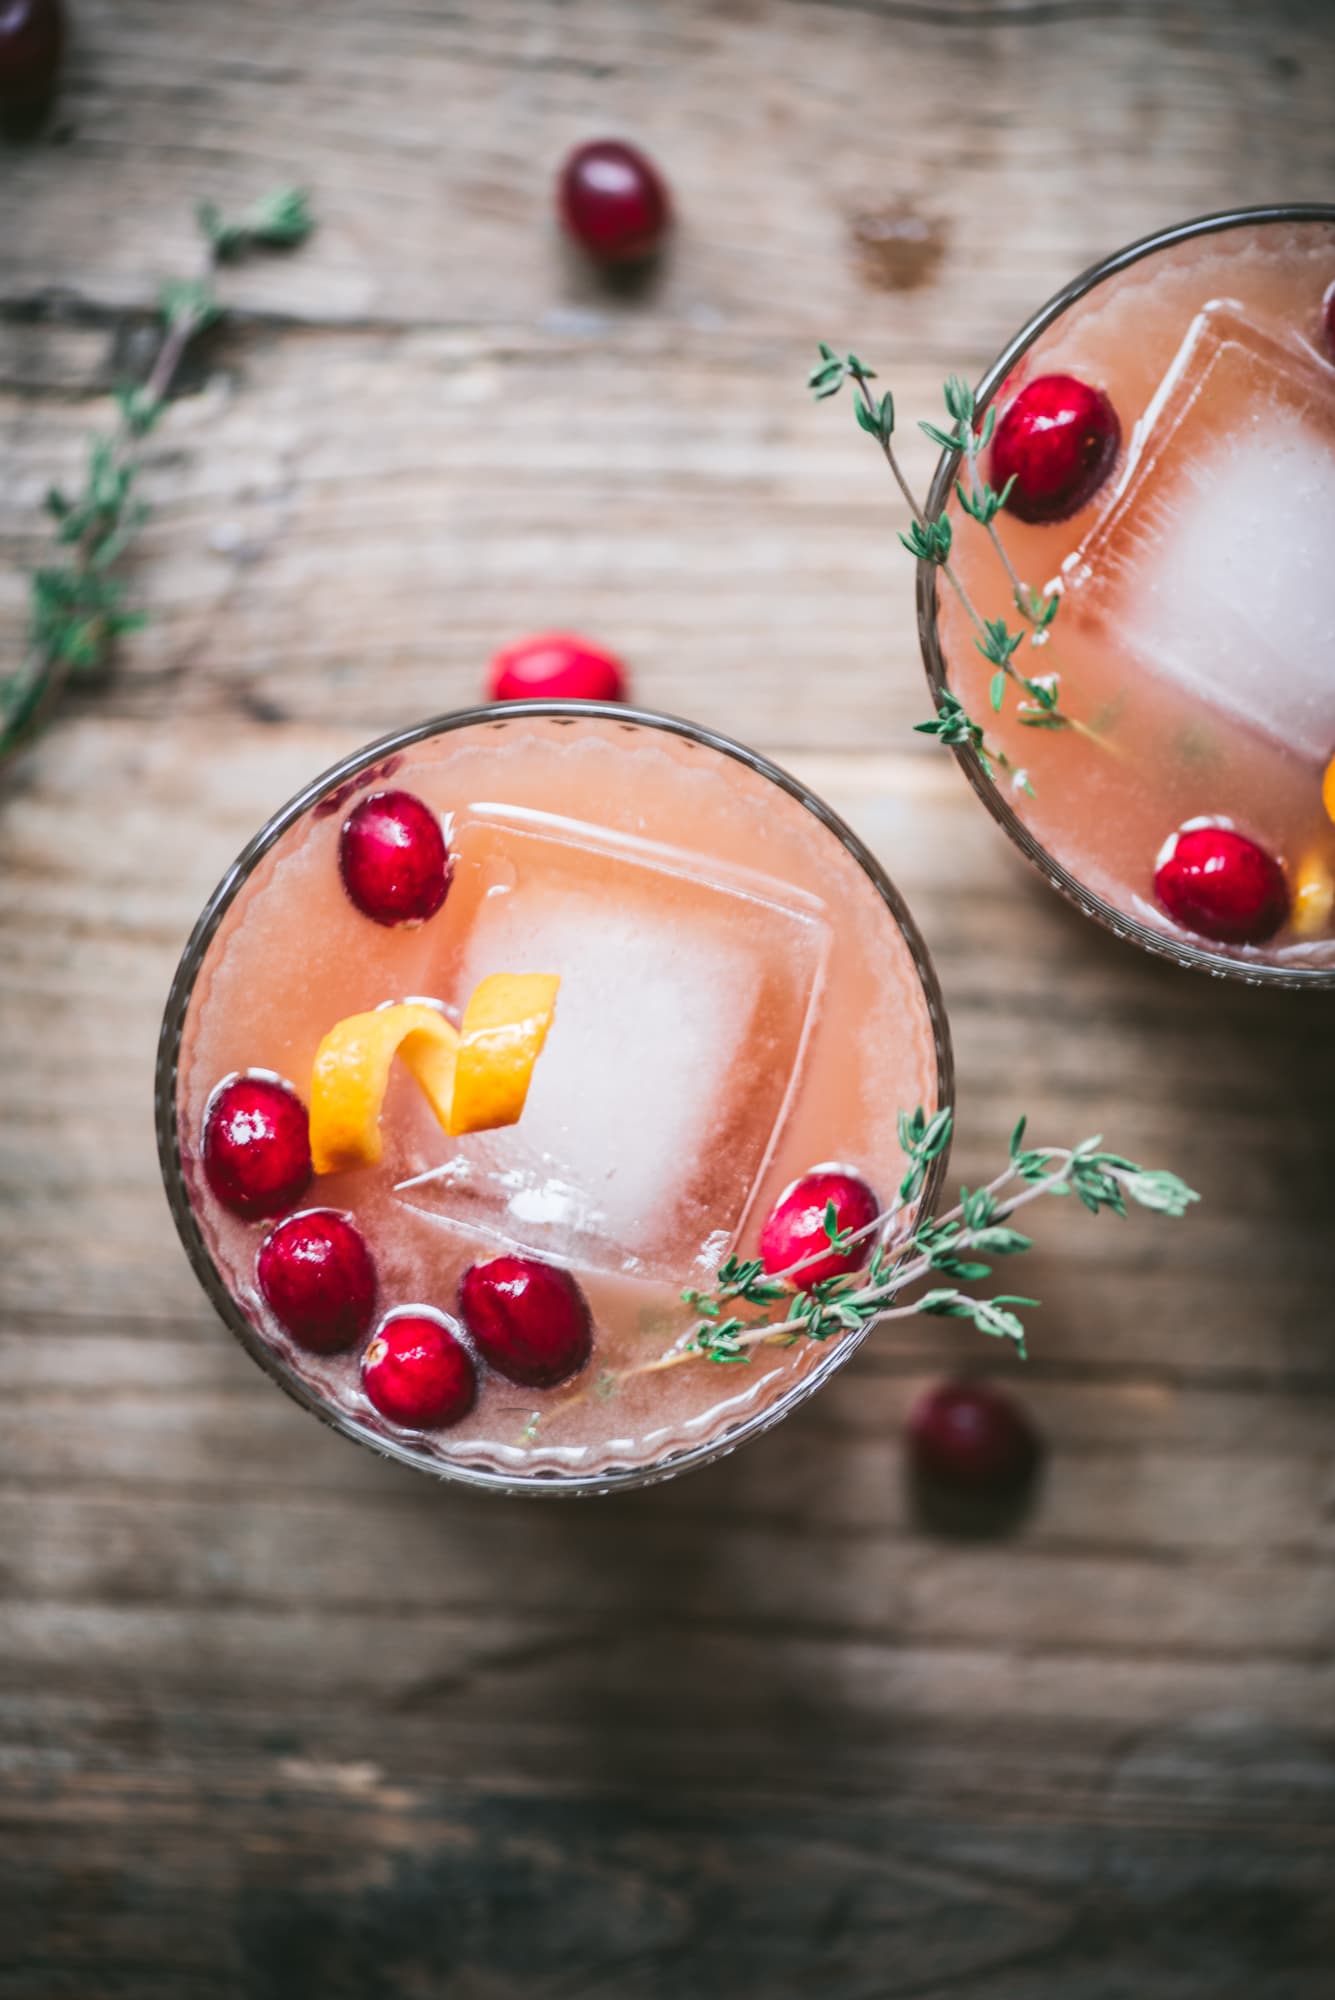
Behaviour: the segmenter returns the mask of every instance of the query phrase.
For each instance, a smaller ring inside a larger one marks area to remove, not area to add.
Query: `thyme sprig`
[[[264,198],[242,216],[228,221],[211,203],[201,203],[196,216],[207,246],[206,269],[200,276],[168,282],[159,298],[163,334],[147,379],[115,391],[118,420],[112,432],[90,439],[84,487],[74,496],[52,487],[44,505],[54,524],[55,558],[39,566],[31,576],[27,650],[21,664],[0,679],[0,762],[12,756],[38,732],[71,682],[91,683],[106,675],[117,639],[146,622],[144,612],[125,608],[125,582],[114,571],[149,513],[135,492],[140,447],[160,418],[186,352],[198,335],[222,317],[211,279],[216,266],[255,249],[291,247],[303,243],[314,225],[305,193],[285,187]]]
[[[910,1211],[933,1161],[949,1143],[953,1120],[948,1107],[928,1119],[921,1109],[900,1121],[900,1139],[908,1163],[894,1205],[858,1232],[840,1232],[832,1203],[824,1218],[827,1244],[780,1274],[766,1272],[759,1260],[731,1258],[720,1267],[713,1288],[682,1294],[698,1318],[687,1334],[665,1354],[632,1373],[654,1373],[699,1358],[722,1364],[747,1363],[755,1346],[861,1332],[872,1324],[920,1315],[965,1318],[989,1336],[1010,1340],[1023,1357],[1027,1332],[1020,1313],[1038,1301],[1006,1292],[982,1297],[959,1288],[992,1276],[991,1259],[1026,1253],[1032,1238],[1008,1225],[1018,1212],[1041,1197],[1074,1195],[1092,1213],[1127,1214],[1129,1203],[1178,1218],[1200,1197],[1176,1173],[1150,1169],[1104,1148],[1099,1136],[1070,1147],[1026,1147],[1023,1117],[1012,1134],[1007,1165],[984,1188],[961,1188],[959,1202],[943,1216],[914,1217]],[[875,1239],[864,1269],[801,1287],[801,1273],[833,1249],[844,1253],[862,1239]],[[911,1299],[904,1295],[939,1276],[955,1283],[934,1284]]]
[[[994,668],[989,697],[993,713],[1001,713],[1008,681],[1019,690],[1015,717],[1025,727],[1047,730],[1073,730],[1106,746],[1108,740],[1063,707],[1058,673],[1025,674],[1014,658],[1027,637],[1034,646],[1047,644],[1061,604],[1059,593],[1036,591],[1020,580],[995,523],[1008,498],[1013,480],[996,490],[985,479],[979,463],[992,438],[996,411],[990,405],[978,423],[974,390],[958,376],[949,377],[942,391],[950,430],[924,419],[918,426],[932,442],[964,459],[968,483],[957,479],[956,490],[963,512],[985,529],[1004,567],[1023,626],[1013,631],[1005,618],[986,619],[974,604],[953,563],[953,525],[944,510],[931,520],[915,497],[904,474],[893,443],[896,415],[893,394],[870,389],[877,373],[852,353],[843,356],[821,341],[819,362],[808,377],[808,386],[818,401],[836,395],[848,381],[854,385],[854,408],[858,426],[877,441],[914,519],[899,539],[913,557],[936,566],[955,593],[973,627],[977,649]],[[941,691],[936,716],[914,727],[949,744],[969,744],[991,778],[997,765],[1014,772],[1013,783],[1032,794],[1032,786],[949,690]]]
[[[942,1216],[918,1216],[914,1209],[935,1162],[950,1146],[954,1115],[948,1106],[928,1115],[921,1107],[899,1118],[898,1133],[906,1165],[892,1205],[861,1229],[841,1231],[833,1202],[823,1214],[825,1243],[781,1272],[768,1273],[760,1259],[731,1256],[720,1265],[711,1288],[682,1291],[693,1318],[670,1347],[654,1359],[621,1370],[603,1369],[592,1383],[576,1387],[558,1403],[530,1413],[520,1441],[532,1444],[545,1420],[593,1396],[606,1401],[627,1381],[701,1361],[722,1365],[748,1365],[756,1348],[864,1332],[874,1324],[923,1315],[967,1319],[988,1336],[1008,1340],[1024,1358],[1027,1334],[1021,1314],[1039,1303],[1033,1298],[1004,1291],[983,1297],[961,1289],[992,1276],[992,1259],[1022,1254],[1032,1248],[1032,1238],[1009,1225],[1016,1214],[1044,1196],[1074,1196],[1091,1212],[1126,1216],[1129,1204],[1177,1218],[1201,1198],[1177,1174],[1151,1169],[1104,1149],[1099,1136],[1070,1147],[1027,1147],[1025,1117],[1013,1129],[1006,1166],[982,1188],[961,1187],[958,1202]],[[834,1250],[844,1254],[863,1241],[871,1245],[863,1267],[803,1287],[802,1274]]]

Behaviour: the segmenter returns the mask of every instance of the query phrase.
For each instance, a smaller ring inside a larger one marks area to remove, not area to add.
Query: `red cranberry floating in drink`
[[[627,677],[622,663],[614,656],[581,637],[557,632],[532,636],[495,654],[489,672],[490,697],[498,702],[541,697],[621,703],[627,696]]]
[[[860,1232],[875,1220],[880,1211],[878,1198],[864,1180],[841,1168],[820,1168],[800,1178],[784,1192],[766,1220],[760,1238],[760,1255],[767,1274],[786,1274],[798,1263],[803,1267],[792,1276],[793,1285],[804,1290],[819,1281],[862,1269],[871,1257],[872,1239],[864,1235],[842,1252],[831,1247],[826,1225],[827,1210],[832,1202],[838,1231]]]
[[[585,143],[571,154],[562,169],[559,186],[560,211],[566,228],[591,258],[604,265],[624,265],[642,261],[658,251],[670,222],[670,204],[665,184],[650,160],[638,149],[622,141],[608,139]]]
[[[1289,917],[1290,899],[1285,873],[1278,862],[1255,841],[1229,827],[1211,823],[1189,823],[1169,839],[1157,858],[1154,888],[1159,901],[1176,922],[1192,932],[1218,942],[1258,945],[1273,937]]]
[[[310,1210],[288,1217],[273,1229],[260,1248],[257,1266],[258,1287],[278,1320],[299,1345],[317,1354],[339,1353],[365,1334],[372,1318],[376,1291],[375,1266],[361,1233],[347,1218],[332,1210]]]
[[[1088,502],[1110,473],[1120,445],[1120,422],[1106,393],[1067,374],[1048,374],[1027,382],[998,418],[992,445],[991,482],[998,489],[1015,479],[1006,503],[1007,511],[1027,523],[1052,523],[1074,514]]]
[[[463,1276],[458,1304],[466,1326],[483,1358],[499,1373],[516,1383],[533,1388],[553,1388],[583,1368],[592,1347],[592,1321],[582,1289],[567,1271],[533,1258],[504,1255],[473,1265]]]
[[[1335,362],[1335,280],[1324,294],[1322,317],[1322,328],[1326,353],[1331,360]]]
[[[307,1110],[290,1085],[270,1076],[242,1075],[225,1082],[212,1096],[206,1113],[202,1149],[205,1176],[214,1195],[231,1212],[248,1220],[271,1217],[292,1206],[308,1185],[312,1172]]]
[[[58,0],[0,0],[0,111],[23,112],[42,105],[52,91],[63,47],[64,35],[63,10]]]
[[[373,1406],[394,1424],[413,1429],[445,1428],[459,1422],[472,1409],[476,1396],[476,1371],[473,1359],[453,1328],[441,1317],[425,1311],[408,1309],[385,1317],[360,1361],[363,1385]]]
[[[340,838],[339,861],[344,886],[355,907],[378,924],[390,926],[420,923],[433,916],[443,904],[449,884],[449,857],[439,819],[423,801],[407,791],[393,790],[373,794],[362,800],[345,821]]]
[[[938,1385],[925,1392],[915,1403],[909,1415],[907,1430],[912,1466],[917,1474],[942,1487],[977,1495],[1002,1496],[1015,1493],[1033,1476],[1041,1451],[1040,1440],[1022,1408],[1002,1390],[984,1383],[957,1382]]]

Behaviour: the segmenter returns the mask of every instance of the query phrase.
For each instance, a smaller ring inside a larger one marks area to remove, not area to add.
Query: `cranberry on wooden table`
[[[567,230],[594,261],[608,267],[639,263],[658,252],[670,224],[671,212],[666,186],[652,162],[638,148],[618,139],[587,141],[572,152],[562,168],[559,184],[559,208]]]
[[[1026,1486],[1036,1469],[1041,1449],[1037,1434],[1021,1407],[1001,1389],[984,1382],[942,1382],[925,1392],[915,1403],[908,1418],[908,1444],[914,1473],[938,1486],[972,1496],[1009,1497]]]
[[[555,632],[533,635],[497,652],[491,663],[488,680],[491,700],[506,701],[537,698],[624,702],[627,692],[627,673],[619,658],[578,635]]]
[[[64,18],[59,0],[0,0],[0,110],[21,113],[43,104],[53,91],[64,43]]]

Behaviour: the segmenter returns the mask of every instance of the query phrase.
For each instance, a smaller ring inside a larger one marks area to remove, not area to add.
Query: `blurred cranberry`
[[[529,637],[495,654],[489,670],[490,699],[504,701],[534,698],[621,702],[627,697],[627,676],[623,665],[616,657],[587,640],[571,634],[547,633]]]
[[[914,1471],[922,1478],[957,1492],[1001,1498],[1010,1496],[1028,1484],[1037,1466],[1041,1448],[1038,1436],[1021,1407],[1000,1389],[983,1382],[956,1382],[937,1385],[923,1394],[914,1405],[908,1419],[908,1441]]]
[[[559,205],[566,228],[591,258],[602,265],[623,265],[643,261],[658,251],[670,222],[670,204],[665,184],[647,156],[626,142],[608,139],[589,142],[576,149],[565,162],[559,182]]]
[[[0,0],[0,110],[22,113],[42,104],[52,93],[64,43],[64,21],[60,0]]]
[[[1335,282],[1332,283],[1325,293],[1323,304],[1322,325],[1327,356],[1335,362]]]

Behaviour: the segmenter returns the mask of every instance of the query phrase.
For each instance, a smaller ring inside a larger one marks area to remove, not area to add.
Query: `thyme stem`
[[[1060,672],[1054,667],[1044,675],[1028,676],[1015,665],[1014,655],[1024,639],[1023,629],[1011,630],[1004,616],[987,620],[980,613],[951,560],[954,528],[946,508],[930,519],[910,489],[894,448],[895,408],[889,391],[878,398],[869,386],[875,374],[853,354],[842,356],[822,341],[819,362],[807,382],[818,401],[837,394],[845,382],[851,382],[858,426],[875,438],[912,515],[912,528],[899,537],[912,555],[943,573],[974,629],[976,647],[994,668],[990,694],[993,711],[1000,712],[1008,680],[1022,693],[1015,717],[1021,727],[1051,730],[1069,729],[1121,757],[1127,753],[1095,727],[1070,714],[1061,704]],[[945,384],[944,399],[952,430],[924,421],[919,427],[943,450],[964,461],[966,477],[955,481],[962,511],[983,527],[1002,564],[1016,609],[1029,628],[1030,645],[1045,644],[1061,604],[1058,593],[1029,591],[1016,569],[994,523],[1014,484],[996,492],[979,473],[979,460],[993,433],[995,410],[990,406],[978,426],[975,393],[963,379],[952,375]],[[971,747],[991,777],[993,763],[1015,770],[949,688],[939,691],[935,716],[914,727],[947,743]],[[1026,773],[1014,772],[1015,782],[1033,794]]]
[[[298,189],[279,189],[237,220],[227,221],[209,204],[202,204],[197,216],[208,247],[203,275],[167,286],[163,296],[164,332],[148,376],[140,387],[117,392],[119,418],[110,436],[92,439],[85,488],[73,499],[53,490],[47,500],[64,560],[38,568],[31,578],[30,638],[20,666],[0,680],[0,768],[43,727],[73,677],[91,679],[106,672],[117,637],[143,622],[141,615],[121,610],[123,586],[112,570],[148,512],[130,495],[138,467],[137,446],[157,422],[191,341],[220,315],[210,283],[219,263],[257,246],[282,247],[301,243],[313,227],[304,194]]]
[[[839,1303],[867,1315],[870,1324],[916,1316],[922,1311],[919,1303],[895,1304],[898,1294],[928,1277],[933,1269],[931,1256],[925,1253],[895,1267],[888,1279],[841,1296]],[[1062,1159],[1059,1171],[1022,1188],[995,1209],[990,1227],[1005,1221],[1023,1208],[1069,1182],[1072,1165],[1078,1154],[1072,1149],[1049,1149],[1049,1157]],[[806,1330],[808,1315],[794,1314],[780,1321],[764,1323],[737,1335],[736,1345],[743,1349]],[[658,1372],[698,1357],[698,1348],[675,1348],[656,1360],[625,1372],[629,1376]],[[874,1220],[862,1230],[849,1233],[840,1240],[849,1245],[886,1224],[898,1212],[897,1208]],[[993,1197],[1018,1177],[1012,1165],[988,1183],[985,1192]],[[822,1260],[829,1252],[824,1248],[776,1275],[790,1281],[807,1265]],[[942,1226],[960,1222],[964,1212],[961,1202],[939,1219]],[[972,1248],[973,1232],[965,1230],[955,1240],[955,1248]],[[912,1232],[904,1232],[898,1243],[907,1242]]]
[[[914,495],[900,466],[892,441],[892,433],[878,427],[875,433],[891,471],[919,527],[926,530],[928,526],[927,516]],[[985,631],[984,623],[949,558],[945,556],[938,565],[953,588],[963,608],[980,635]],[[877,404],[867,385],[867,375],[855,358],[850,356],[849,372],[862,399],[863,405],[875,421],[878,415]]]
[[[1169,1216],[1181,1217],[1199,1196],[1174,1173],[1143,1168],[1090,1139],[1074,1147],[1025,1148],[1023,1118],[1012,1135],[1007,1165],[980,1189],[961,1189],[959,1201],[942,1216],[921,1218],[915,1207],[935,1161],[944,1154],[954,1122],[946,1107],[929,1118],[921,1109],[899,1120],[900,1139],[907,1165],[894,1204],[857,1231],[839,1231],[833,1203],[823,1219],[827,1243],[779,1273],[766,1272],[761,1261],[730,1257],[719,1267],[712,1292],[686,1291],[682,1296],[696,1316],[667,1350],[648,1361],[602,1373],[594,1385],[575,1388],[545,1412],[535,1410],[522,1435],[531,1443],[542,1421],[594,1395],[613,1395],[624,1383],[702,1360],[717,1364],[746,1364],[759,1346],[864,1332],[879,1323],[920,1315],[968,1318],[984,1333],[1011,1340],[1023,1357],[1026,1330],[1015,1309],[1038,1302],[1005,1294],[979,1296],[940,1284],[907,1300],[902,1294],[923,1285],[933,1274],[972,1283],[990,1275],[991,1266],[978,1258],[1024,1253],[1031,1239],[1008,1226],[1014,1216],[1045,1196],[1073,1194],[1094,1214],[1107,1209],[1124,1216],[1130,1202]],[[876,1243],[861,1270],[855,1257],[842,1273],[799,1288],[802,1273],[834,1252],[841,1258],[871,1238]],[[761,1316],[748,1321],[737,1315],[740,1307],[756,1308]]]
[[[0,730],[0,768],[17,755],[43,726],[58,703],[69,680],[74,663],[66,649],[33,647],[28,651],[16,676],[4,689],[4,705],[12,716],[17,710],[22,718],[18,727]],[[186,350],[201,323],[201,315],[193,310],[169,325],[142,391],[145,408],[156,409],[167,397]],[[110,459],[113,469],[119,470],[137,434],[128,415],[123,413],[110,440]],[[70,568],[85,573],[96,552],[98,538],[91,522],[72,550]]]

